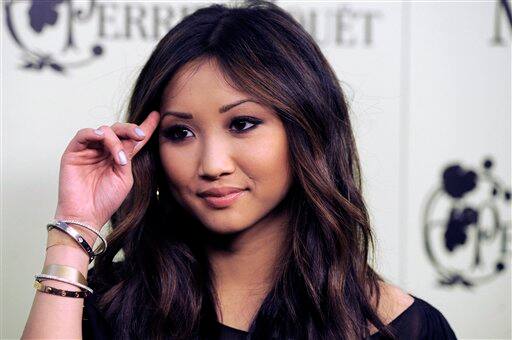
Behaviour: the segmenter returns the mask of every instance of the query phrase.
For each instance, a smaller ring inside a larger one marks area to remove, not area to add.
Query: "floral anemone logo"
[[[502,273],[507,267],[507,260],[510,253],[510,233],[511,191],[492,172],[493,161],[488,159],[483,162],[481,169],[468,169],[458,164],[447,166],[442,173],[441,185],[434,190],[428,198],[424,212],[423,225],[425,248],[428,257],[441,277],[439,283],[443,285],[454,285],[459,284],[468,287],[483,283]]]
[[[22,52],[23,65],[20,67],[26,69],[41,70],[47,67],[64,74],[67,69],[82,66],[88,64],[103,53],[103,46],[94,43],[85,48],[77,45],[76,34],[79,30],[84,31],[82,23],[90,21],[94,13],[95,1],[81,2],[87,4],[86,8],[79,8],[70,0],[45,0],[19,1],[11,0],[4,2],[5,16],[7,28],[13,39]],[[88,34],[81,34],[82,37]]]

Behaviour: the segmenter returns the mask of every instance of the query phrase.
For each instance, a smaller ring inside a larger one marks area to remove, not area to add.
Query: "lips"
[[[235,189],[237,190],[232,189],[228,190],[232,192],[230,192],[226,189],[222,189],[225,191],[219,191],[219,188],[214,190],[210,190],[207,192],[200,195],[210,207],[217,208],[223,208],[227,207],[231,205],[242,196],[247,192],[243,189]],[[220,195],[221,192],[229,192],[224,195]]]
[[[217,188],[211,188],[207,190],[200,192],[199,195],[201,197],[211,196],[216,197],[220,197],[228,195],[234,193],[239,192],[244,190],[244,189],[233,187],[219,187]]]

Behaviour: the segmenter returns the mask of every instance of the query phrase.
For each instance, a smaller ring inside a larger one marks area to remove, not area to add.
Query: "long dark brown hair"
[[[152,110],[159,110],[164,88],[182,66],[193,61],[217,61],[227,82],[235,89],[251,95],[272,108],[284,124],[288,140],[293,183],[285,199],[276,207],[289,213],[288,234],[275,270],[275,276],[271,289],[251,323],[249,331],[250,339],[360,339],[369,335],[368,321],[377,327],[384,336],[393,337],[393,329],[379,318],[375,304],[380,300],[379,281],[385,282],[370,266],[370,252],[375,246],[368,213],[362,194],[360,164],[349,116],[349,108],[336,75],[312,38],[290,14],[271,2],[253,1],[228,5],[214,4],[197,10],[183,19],[161,39],[142,69],[131,94],[126,121],[140,124]],[[111,326],[116,339],[189,339],[215,336],[216,300],[211,268],[202,246],[206,232],[197,219],[178,204],[168,191],[158,149],[158,132],[133,159],[134,185],[127,198],[111,219],[112,231],[108,237],[109,249],[96,260],[91,284],[99,295],[98,305]],[[112,263],[121,250],[124,261]]]

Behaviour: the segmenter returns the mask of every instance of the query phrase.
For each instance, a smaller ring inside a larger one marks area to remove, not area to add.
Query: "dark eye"
[[[233,118],[231,125],[234,126],[243,127],[247,123],[251,124],[253,125],[248,128],[239,130],[234,129],[236,133],[242,133],[246,131],[250,130],[254,128],[262,122],[260,120],[249,117],[238,117],[234,119]]]
[[[253,129],[263,121],[250,117],[237,117],[232,120],[230,126],[236,127],[232,130],[238,134],[244,133],[248,131]],[[176,143],[184,141],[185,138],[190,137],[190,135],[187,135],[187,131],[191,132],[186,126],[182,125],[174,125],[167,128],[163,129],[162,134],[163,136]],[[250,127],[244,129],[247,123],[252,124]]]
[[[187,137],[188,136],[182,132],[185,131],[189,131],[185,126],[181,125],[175,125],[162,130],[162,135],[165,137],[169,139],[174,142],[179,142],[183,140],[183,139]]]

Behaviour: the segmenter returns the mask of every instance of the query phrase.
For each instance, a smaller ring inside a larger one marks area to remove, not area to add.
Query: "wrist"
[[[79,249],[85,252],[81,246],[72,237],[61,231],[53,227],[48,233],[47,242],[46,246],[48,251],[50,246],[54,247],[61,246],[73,247],[74,248]],[[79,231],[81,235],[88,244],[92,247],[95,243],[97,236],[92,233],[86,235],[80,231]]]
[[[98,231],[102,229],[106,222],[104,223],[99,222],[95,220],[69,214],[65,214],[57,212],[54,216],[54,219],[63,221],[66,220],[70,221],[72,220],[80,222],[85,224],[93,228]]]
[[[92,248],[93,247],[98,237],[99,236],[87,228],[80,225],[76,223],[70,222],[66,222],[69,226],[76,230],[89,244]],[[99,226],[99,224],[95,222],[90,222],[86,220],[78,218],[68,215],[62,216],[64,215],[55,215],[54,219],[62,221],[75,221],[86,224],[88,226],[94,229],[99,233],[99,231],[103,226]],[[79,248],[80,246],[74,241]],[[65,233],[60,232],[65,236]],[[70,237],[67,238],[72,241]]]
[[[72,266],[78,270],[87,278],[87,274],[89,263],[89,258],[87,254],[81,249],[76,248],[68,246],[57,245],[50,248],[46,251],[46,255],[43,267],[52,264],[56,264]]]

